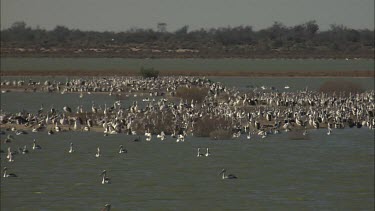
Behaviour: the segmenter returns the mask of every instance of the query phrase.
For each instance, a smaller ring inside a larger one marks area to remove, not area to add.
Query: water
[[[112,204],[113,210],[330,210],[374,210],[374,131],[363,128],[334,130],[332,136],[327,136],[325,130],[315,130],[310,132],[310,140],[290,140],[287,134],[273,135],[264,140],[255,137],[251,140],[231,140],[215,141],[202,138],[187,137],[185,143],[177,143],[170,137],[165,142],[156,141],[155,136],[151,142],[133,142],[134,137],[121,134],[105,137],[96,133],[67,132],[49,136],[45,133],[40,133],[16,136],[16,140],[9,144],[1,144],[1,149],[5,150],[9,145],[13,149],[27,145],[31,151],[28,155],[16,155],[13,163],[6,162],[5,153],[1,153],[1,167],[7,166],[10,173],[18,174],[18,178],[1,178],[1,210],[98,210],[106,203]],[[234,180],[222,180],[218,174],[222,168],[226,168],[228,172],[236,175],[240,179]],[[211,157],[196,157],[197,147],[210,147]],[[113,184],[102,185],[99,175],[105,168]],[[43,148],[39,151],[32,151],[31,147],[34,137]],[[127,147],[128,154],[117,154],[120,143]],[[67,153],[70,141],[74,143],[77,152],[71,154]],[[103,157],[95,158],[96,146],[101,146]]]
[[[370,59],[341,60],[325,59],[247,59],[134,59],[112,58],[1,58],[1,70],[13,71],[20,70],[46,70],[50,71],[57,70],[88,70],[92,71],[105,70],[138,70],[142,67],[153,67],[158,70],[175,71],[173,70],[184,71],[272,71],[346,71],[361,70],[366,71],[374,69],[374,60]]]
[[[102,133],[66,132],[49,136],[44,132],[15,136],[15,140],[9,144],[5,144],[1,140],[1,149],[5,151],[9,145],[13,150],[27,145],[31,152],[26,155],[16,155],[12,163],[7,162],[5,153],[1,153],[1,167],[7,166],[10,173],[18,174],[18,178],[1,178],[1,210],[99,210],[106,203],[112,204],[113,210],[374,210],[374,131],[366,128],[347,129],[334,129],[332,135],[328,136],[325,129],[309,131],[309,140],[292,140],[289,134],[270,135],[265,140],[255,136],[249,142],[243,135],[240,140],[227,140],[215,141],[205,138],[187,137],[185,143],[177,143],[170,136],[165,142],[157,141],[154,135],[152,142],[133,142],[135,137],[121,134],[104,137]],[[136,69],[145,64],[161,69],[196,70],[227,70],[231,68],[238,70],[338,70],[367,70],[374,65],[373,60],[240,60],[233,59],[211,60],[184,60],[172,59],[158,60],[112,59],[1,58],[1,70],[34,69],[87,69],[94,70],[124,68]],[[35,114],[42,103],[47,110],[52,106],[59,110],[67,103],[73,110],[81,104],[86,111],[90,108],[93,102],[97,105],[112,105],[116,98],[107,94],[86,94],[80,99],[78,93],[67,93],[63,95],[52,93],[38,93],[8,92],[0,95],[2,109],[7,112],[17,112],[24,109]],[[364,89],[373,89],[374,83],[373,78],[269,78],[209,77],[231,87],[235,86],[241,89],[250,87],[271,86],[281,89],[287,85],[291,87],[288,91],[302,90],[307,86],[311,90],[317,90],[319,86],[327,80],[349,80],[362,84]],[[224,168],[240,178],[236,180],[222,180],[218,174]],[[105,169],[112,180],[112,184],[102,186],[99,174]],[[212,156],[196,158],[197,147],[205,148],[209,146]],[[134,100],[141,101],[142,96],[125,98],[120,101],[125,108]],[[37,152],[30,149],[34,138],[43,149]],[[117,154],[120,143],[128,149],[128,154]],[[68,154],[70,141],[74,143],[77,151],[73,154]],[[95,159],[96,147],[100,146],[103,156]],[[65,80],[65,77],[56,77],[51,80]]]

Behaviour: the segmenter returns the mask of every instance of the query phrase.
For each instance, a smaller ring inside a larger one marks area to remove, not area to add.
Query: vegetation
[[[204,88],[192,87],[189,88],[185,87],[179,87],[176,92],[176,97],[181,98],[185,101],[189,101],[190,103],[193,99],[195,101],[193,102],[199,103],[203,102],[203,101],[207,95],[208,91],[208,88]]]
[[[251,26],[243,26],[205,29],[189,31],[189,26],[184,26],[173,32],[166,31],[166,23],[159,24],[156,31],[152,29],[132,29],[122,32],[109,32],[83,31],[76,29],[70,29],[64,26],[57,26],[52,30],[28,27],[25,22],[16,22],[9,28],[1,31],[2,56],[14,54],[53,54],[94,56],[96,55],[130,57],[264,57],[271,56],[294,57],[308,56],[319,57],[336,57],[348,55],[363,57],[374,57],[374,29],[350,29],[342,25],[331,25],[330,30],[320,31],[318,24],[313,20],[302,24],[289,27],[277,22],[267,28],[255,32]]]
[[[342,81],[338,82],[338,81],[331,80],[322,84],[319,88],[319,92],[329,93],[330,94],[335,93],[340,94],[347,95],[350,93],[360,93],[364,91],[363,87],[360,84],[349,81]]]
[[[140,71],[140,75],[144,78],[157,78],[159,74],[159,71],[155,70],[153,69],[155,68],[147,68],[141,67]]]

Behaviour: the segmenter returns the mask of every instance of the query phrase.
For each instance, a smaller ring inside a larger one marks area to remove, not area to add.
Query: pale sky
[[[272,25],[275,20],[289,26],[300,24],[310,20],[316,20],[322,31],[328,29],[330,24],[342,24],[350,28],[359,29],[374,29],[374,0],[1,0],[1,29],[7,28],[17,21],[25,21],[28,26],[34,27],[39,26],[45,29],[52,29],[57,25],[63,25],[69,28],[73,29],[104,31],[122,31],[130,29],[131,27],[156,29],[157,22],[167,22],[167,31],[173,31],[185,25],[189,25],[189,29],[193,30],[203,28],[250,25],[256,30],[262,29]]]

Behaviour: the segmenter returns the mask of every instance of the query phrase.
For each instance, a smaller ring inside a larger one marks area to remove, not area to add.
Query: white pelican
[[[208,157],[210,155],[209,148],[206,148],[206,152],[205,156]]]
[[[8,156],[9,159],[8,162],[13,162],[14,161],[12,153],[9,153]]]
[[[236,179],[238,178],[234,175],[233,174],[225,175],[226,171],[224,168],[219,174],[219,175],[222,174],[222,179]]]
[[[328,134],[329,136],[332,132],[332,129],[330,128],[328,128],[327,136]]]
[[[101,156],[100,152],[100,148],[98,146],[97,148],[97,154],[96,152],[95,157],[97,157],[97,158]]]
[[[33,146],[32,148],[33,150],[37,150],[41,149],[41,146],[36,144],[36,140],[34,138],[33,142]]]
[[[120,148],[119,152],[120,154],[125,153],[127,153],[127,150],[123,148],[123,145],[120,145]]]
[[[3,177],[17,177],[17,175],[12,173],[7,174],[7,167],[4,167],[3,172]]]
[[[177,138],[176,142],[184,142],[184,136],[181,134],[179,134]]]
[[[251,138],[251,133],[250,130],[247,136],[247,139],[250,140]]]
[[[104,208],[101,209],[101,211],[110,211],[111,207],[111,205],[110,204],[106,204],[105,203]]]
[[[197,157],[203,157],[205,155],[201,153],[200,152],[200,148],[198,148],[197,151]]]
[[[110,177],[109,179],[106,175],[106,170],[102,170],[104,171],[99,175],[102,176],[102,184],[110,184]]]
[[[72,153],[76,150],[73,149],[73,143],[70,143],[70,148],[68,152],[71,153]]]

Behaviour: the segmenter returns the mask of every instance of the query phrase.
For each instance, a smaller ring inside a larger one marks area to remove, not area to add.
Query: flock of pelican
[[[184,142],[188,136],[209,136],[213,139],[239,139],[243,137],[250,139],[257,137],[264,139],[271,135],[295,130],[303,131],[302,135],[308,135],[307,129],[327,128],[327,135],[332,135],[333,129],[366,127],[370,129],[375,129],[375,91],[371,90],[360,93],[326,93],[305,90],[294,92],[279,91],[274,89],[253,89],[239,90],[235,88],[229,88],[221,83],[215,82],[203,77],[162,77],[151,79],[146,79],[138,77],[96,77],[92,78],[76,78],[68,79],[64,82],[47,80],[43,82],[30,80],[28,82],[21,80],[1,81],[2,89],[12,86],[26,91],[30,90],[40,92],[54,92],[59,94],[77,93],[81,99],[90,94],[107,94],[115,98],[113,104],[108,104],[101,105],[93,101],[90,109],[80,105],[75,109],[68,105],[59,105],[46,108],[43,104],[38,111],[32,112],[24,110],[17,113],[11,113],[1,110],[0,119],[0,126],[17,135],[24,135],[31,131],[36,133],[46,131],[50,135],[66,131],[88,131],[103,132],[105,136],[123,133],[135,136],[134,141],[141,141],[142,133],[146,141],[165,140],[171,137],[177,142]],[[100,175],[102,184],[110,184],[110,179],[105,169]],[[237,179],[233,174],[227,175],[224,168],[220,173],[223,179]],[[3,171],[3,177],[17,177],[5,167]],[[198,147],[197,157],[210,156],[209,147],[203,154]],[[9,162],[14,162],[13,153],[9,147],[7,158]],[[219,137],[215,131],[229,133],[231,137]],[[34,140],[32,150],[38,150],[42,149]],[[118,153],[127,153],[126,149],[121,144]],[[19,153],[28,153],[27,147],[19,148]],[[10,143],[13,137],[9,135],[3,142]],[[73,143],[70,142],[69,153],[74,153]],[[100,147],[97,147],[96,157],[101,157]],[[189,90],[199,90],[192,96],[188,94]],[[145,96],[139,103],[136,97]],[[289,90],[289,85],[284,88]]]
[[[85,109],[82,105],[77,107],[76,111],[67,105],[56,108],[52,105],[48,110],[42,105],[38,111],[32,112],[25,111],[16,113],[1,112],[0,119],[2,127],[10,127],[18,135],[27,133],[26,131],[38,132],[46,129],[50,135],[66,130],[85,131],[103,131],[105,135],[124,133],[131,135],[139,135],[143,133],[147,141],[151,141],[155,134],[159,140],[164,140],[168,134],[175,138],[177,142],[183,142],[188,134],[202,136],[198,131],[208,118],[215,123],[214,130],[224,130],[230,132],[233,138],[240,138],[244,133],[249,140],[254,135],[264,138],[271,134],[276,134],[282,131],[287,132],[294,129],[327,128],[331,134],[333,128],[355,127],[359,128],[363,126],[371,129],[375,129],[375,119],[374,90],[358,93],[339,93],[329,94],[312,91],[282,92],[271,90],[244,90],[240,91],[234,88],[229,88],[220,83],[213,82],[205,78],[183,77],[162,77],[155,79],[145,79],[137,77],[106,77],[108,78],[76,79],[70,79],[64,83],[55,81],[35,82],[30,81],[27,85],[24,81],[2,82],[2,84],[15,84],[24,87],[38,87],[38,91],[44,91],[62,93],[72,92],[81,93],[108,93],[117,97],[126,96],[124,100],[115,100],[112,106],[100,105],[93,102],[91,108]],[[197,88],[205,94],[201,100],[182,96],[176,97],[180,87],[190,89]],[[141,107],[132,95],[147,95],[154,100],[145,99],[145,106]],[[130,106],[124,106],[127,102]]]

